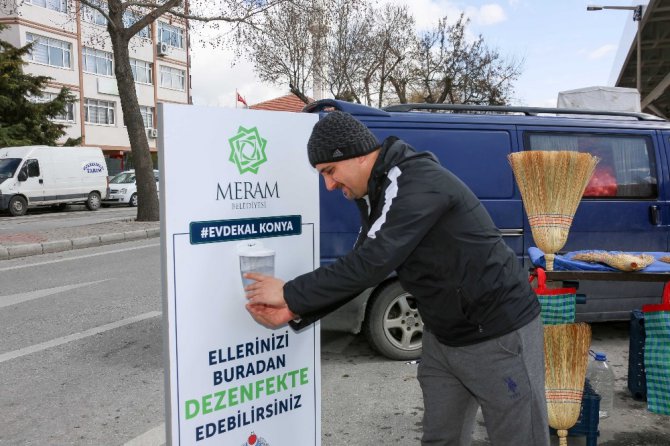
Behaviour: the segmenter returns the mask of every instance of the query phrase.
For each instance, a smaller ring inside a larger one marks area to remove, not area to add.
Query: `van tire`
[[[416,299],[404,290],[398,281],[394,280],[383,285],[373,293],[367,305],[363,329],[368,341],[373,348],[386,357],[396,360],[411,360],[419,358],[422,352],[421,343],[423,332],[423,324],[416,305]]]
[[[131,197],[130,196],[129,205],[131,207],[137,207],[138,203],[137,198],[137,193],[133,193]]]
[[[23,196],[17,195],[10,199],[8,209],[12,216],[21,216],[26,214],[27,210],[27,201]]]
[[[86,201],[85,204],[88,210],[94,211],[98,210],[101,206],[101,197],[99,193],[95,191],[91,191],[93,192],[90,192]]]

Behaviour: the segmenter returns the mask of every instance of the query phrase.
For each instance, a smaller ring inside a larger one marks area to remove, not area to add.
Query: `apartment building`
[[[102,147],[111,174],[132,166],[129,141],[124,123],[115,76],[111,42],[106,30],[106,19],[100,12],[72,0],[25,0],[11,11],[0,11],[0,22],[9,26],[2,34],[2,39],[18,47],[34,41],[36,42],[24,68],[24,72],[52,77],[45,92],[45,99],[55,95],[64,85],[79,99],[56,119],[67,125],[67,137],[83,137],[81,145]],[[188,27],[186,21],[174,16],[161,16],[130,41],[131,64],[139,103],[154,161],[157,155],[156,107],[158,103],[191,103],[189,44]],[[125,20],[129,23],[136,21],[137,17],[128,11]]]

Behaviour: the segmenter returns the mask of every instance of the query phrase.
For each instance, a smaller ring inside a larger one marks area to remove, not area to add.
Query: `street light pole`
[[[628,10],[633,11],[633,21],[638,22],[636,41],[637,50],[636,51],[637,55],[636,62],[636,88],[642,97],[641,68],[641,27],[642,11],[643,5],[631,6],[605,6],[589,5],[587,7],[587,11],[595,11],[607,9],[620,10]]]
[[[642,78],[641,69],[641,27],[642,9],[642,5],[638,5],[635,9],[633,15],[633,20],[638,22],[637,33],[637,46],[636,79],[637,89],[642,97],[642,93],[641,76]]]

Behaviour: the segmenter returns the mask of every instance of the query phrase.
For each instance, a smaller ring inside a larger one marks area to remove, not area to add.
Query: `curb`
[[[138,230],[81,237],[69,239],[48,241],[46,242],[4,246],[0,244],[0,260],[6,260],[36,255],[46,254],[111,244],[128,241],[146,239],[160,236],[160,228],[150,228],[148,229]]]

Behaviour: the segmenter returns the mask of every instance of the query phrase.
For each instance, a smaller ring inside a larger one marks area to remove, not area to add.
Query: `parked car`
[[[378,109],[336,100],[322,100],[308,105],[304,111],[325,114],[329,108],[348,112],[363,122],[381,141],[391,135],[401,138],[420,151],[431,151],[476,193],[501,231],[503,238],[527,268],[531,267],[527,249],[535,245],[507,156],[511,153],[526,150],[576,150],[594,153],[601,158],[600,166],[612,170],[607,176],[593,176],[602,182],[611,177],[616,179],[616,185],[588,187],[575,216],[564,251],[591,249],[634,251],[669,251],[670,230],[670,123],[654,116],[638,113],[516,107],[461,106],[442,104],[405,104]],[[364,331],[369,341],[379,352],[393,359],[411,359],[420,356],[423,327],[414,298],[402,288],[395,277],[389,277],[322,321],[322,328],[345,329],[355,333]],[[577,320],[600,321],[629,319],[631,310],[647,303],[660,302],[662,284],[631,282],[586,282],[580,282],[579,292],[587,296],[586,304],[577,306]],[[321,264],[327,264],[346,254],[352,247],[359,231],[358,209],[339,194],[327,192],[321,180],[320,206],[321,220]]]
[[[134,170],[128,170],[119,173],[110,180],[106,195],[102,202],[104,205],[117,204],[124,204],[133,207],[137,207],[137,186]],[[157,189],[159,188],[159,173],[158,169],[153,171]]]
[[[40,206],[51,206],[59,210],[72,203],[84,203],[89,210],[97,210],[100,206],[102,197],[107,187],[107,168],[101,148],[91,147],[69,147],[24,146],[20,147],[9,147],[0,149],[0,209],[9,211],[12,216],[24,215],[29,207]]]

